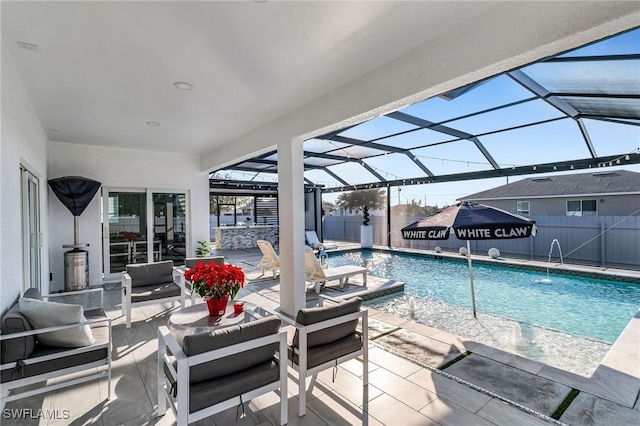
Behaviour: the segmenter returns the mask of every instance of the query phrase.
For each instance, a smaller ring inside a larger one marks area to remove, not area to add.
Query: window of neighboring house
[[[528,201],[518,201],[517,204],[517,214],[522,215],[529,216],[530,214],[530,202]]]
[[[573,201],[567,201],[567,216],[597,216],[596,200],[575,200]]]

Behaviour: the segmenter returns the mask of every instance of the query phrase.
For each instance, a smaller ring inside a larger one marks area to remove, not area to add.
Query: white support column
[[[279,221],[279,253],[281,266],[280,273],[280,307],[284,313],[295,316],[300,309],[306,306],[304,274],[304,179],[303,156],[303,144],[301,139],[295,138],[291,140],[285,140],[277,144],[278,162],[278,199]]]

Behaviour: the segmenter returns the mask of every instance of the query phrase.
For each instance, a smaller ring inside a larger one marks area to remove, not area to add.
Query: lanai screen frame
[[[304,142],[305,191],[329,193],[386,187],[388,195],[394,187],[558,172],[627,165],[640,164],[640,146],[633,146],[629,140],[615,152],[601,155],[589,127],[591,122],[640,129],[640,27],[565,53],[556,55],[518,69],[509,71],[353,126],[317,136]],[[487,139],[511,132],[529,131],[562,123],[570,123],[579,138],[578,150],[588,155],[574,155],[560,160],[511,164],[499,163],[495,158],[501,152],[487,148]],[[232,189],[277,190],[277,151],[271,151],[213,172],[210,181],[212,187]],[[416,111],[429,108],[429,103],[462,100],[492,85],[506,82],[527,94],[436,121]],[[472,170],[458,173],[436,173],[428,163],[433,159],[419,152],[457,143],[470,148],[463,151],[471,156],[446,160],[470,164]],[[504,113],[505,117],[517,110],[526,111],[535,109],[547,111],[539,118],[505,126],[473,132],[466,130],[463,125],[486,116]],[[400,172],[386,171],[375,165],[376,159],[398,157],[420,173],[399,177]],[[366,137],[355,137],[354,133],[366,126],[384,128],[384,132]],[[428,142],[405,147],[399,139],[418,135]],[[358,170],[358,183],[341,174],[341,170]],[[309,175],[324,175],[334,180],[330,185]],[[244,179],[218,179],[222,175],[242,175]],[[573,79],[562,74],[562,66],[575,73]],[[376,125],[384,119],[385,125]]]

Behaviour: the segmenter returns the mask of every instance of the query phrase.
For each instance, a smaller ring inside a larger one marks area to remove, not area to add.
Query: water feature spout
[[[414,316],[416,307],[415,306],[415,299],[412,295],[409,299],[409,303],[408,303],[411,316]]]
[[[512,340],[515,345],[517,345],[521,343],[521,339],[522,335],[521,327],[519,323],[515,323],[513,326],[513,333]]]
[[[559,241],[557,239],[553,239],[550,248],[548,256],[548,263],[551,263],[551,258],[553,250],[554,244],[556,244],[558,248],[560,259],[561,264],[563,265],[563,257],[562,252]],[[546,273],[547,271],[547,278],[541,281],[548,283],[552,281],[549,277],[549,270],[547,267]]]
[[[553,250],[554,244],[556,244],[558,248],[560,259],[561,264],[563,265],[563,257],[562,252],[559,241],[557,239],[553,239],[551,244],[550,249],[548,256],[548,263],[550,263]]]

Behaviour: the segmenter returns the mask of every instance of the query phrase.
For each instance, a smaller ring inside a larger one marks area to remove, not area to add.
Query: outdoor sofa
[[[112,335],[111,320],[106,315],[103,308],[103,289],[90,289],[71,292],[54,294],[42,297],[37,289],[29,288],[23,296],[23,300],[19,300],[1,318],[2,333],[0,340],[1,363],[0,370],[0,397],[3,408],[5,403],[108,376],[107,399],[110,399]],[[99,294],[101,306],[85,310],[81,305],[62,303],[54,303],[47,300],[70,295],[77,296]],[[43,323],[56,324],[42,328]],[[36,387],[30,385],[41,384]]]

